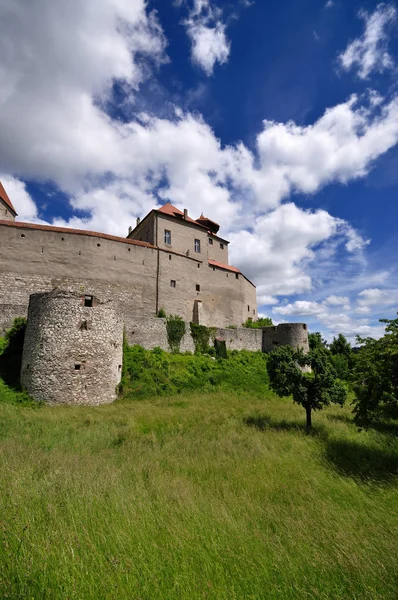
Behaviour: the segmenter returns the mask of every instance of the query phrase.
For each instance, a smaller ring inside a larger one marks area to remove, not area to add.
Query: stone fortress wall
[[[47,293],[38,293],[31,295],[30,299],[21,370],[21,384],[35,400],[44,400],[50,404],[78,404],[97,405],[111,402],[116,399],[116,387],[121,380],[123,353],[123,322],[113,301],[103,302],[94,296],[57,290]]]
[[[38,225],[1,221],[0,226],[0,331],[10,327],[14,317],[26,315],[31,293],[48,291],[58,288],[76,292],[93,294],[104,300],[113,299],[119,303],[122,316],[127,326],[138,319],[154,317],[159,309],[163,308],[168,314],[178,314],[187,321],[192,321],[196,301],[202,301],[202,323],[209,326],[241,325],[249,316],[256,317],[256,289],[242,274],[210,266],[207,261],[160,249],[148,243],[96,233]],[[171,281],[175,281],[175,287],[171,287]]]
[[[309,353],[308,330],[306,323],[283,323],[276,326],[268,327],[263,328],[262,352],[270,352],[279,346],[289,345],[296,349],[301,349],[305,353]]]

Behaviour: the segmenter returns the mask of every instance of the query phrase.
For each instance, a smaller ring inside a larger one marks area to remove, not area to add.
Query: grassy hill
[[[127,399],[99,408],[27,406],[24,397],[1,384],[0,395],[0,447],[2,468],[0,475],[0,509],[2,528],[0,555],[0,596],[5,598],[64,599],[235,599],[395,599],[398,587],[396,561],[398,547],[397,490],[398,441],[390,431],[359,432],[352,423],[350,409],[332,408],[315,415],[313,435],[304,431],[304,411],[289,400],[281,400],[259,388],[260,370],[252,389],[223,390],[210,383],[199,392],[191,391],[131,400],[133,381],[128,384]],[[187,375],[180,363],[196,359],[180,357],[169,369],[185,382]]]

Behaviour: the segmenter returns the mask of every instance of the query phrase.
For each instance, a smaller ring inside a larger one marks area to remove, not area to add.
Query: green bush
[[[181,341],[185,333],[186,328],[185,323],[181,317],[177,315],[169,315],[167,318],[166,324],[168,341],[170,349],[173,353],[177,353],[180,351],[180,347]]]
[[[262,317],[256,320],[253,320],[250,316],[242,325],[242,327],[249,328],[259,328],[273,326],[273,323],[271,318],[267,317]]]
[[[122,398],[141,398],[177,394],[188,391],[237,390],[260,393],[265,393],[268,389],[268,377],[266,369],[266,355],[260,352],[234,351],[228,354],[228,360],[217,361],[210,356],[185,354],[170,354],[159,348],[147,350],[139,346],[125,347],[123,375],[120,389]]]

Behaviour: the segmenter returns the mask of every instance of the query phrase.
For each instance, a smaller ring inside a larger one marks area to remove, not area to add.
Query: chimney
[[[137,217],[136,221],[136,225],[137,227],[140,223],[140,217]]]
[[[187,220],[188,216],[188,211],[185,207],[184,209],[184,220]]]
[[[132,227],[130,225],[128,228],[128,234],[129,236],[132,231]]]

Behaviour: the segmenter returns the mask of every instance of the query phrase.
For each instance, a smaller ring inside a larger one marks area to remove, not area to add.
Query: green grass
[[[16,599],[216,599],[332,599],[357,600],[396,599],[398,586],[396,562],[398,546],[397,489],[398,441],[390,431],[359,432],[352,423],[350,409],[331,408],[314,415],[315,432],[308,436],[304,430],[304,411],[289,400],[279,400],[271,394],[224,391],[212,392],[208,390],[133,401],[122,400],[106,407],[32,407],[16,403],[16,398],[0,403],[0,514],[2,530],[0,552],[0,597]],[[0,387],[0,398],[7,394]]]

